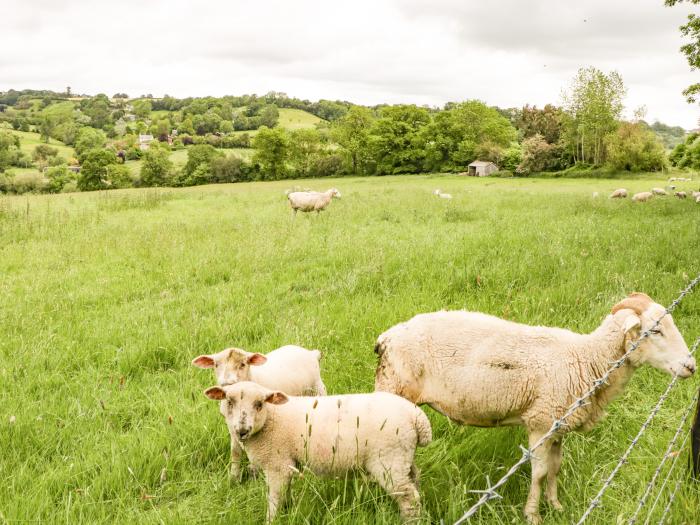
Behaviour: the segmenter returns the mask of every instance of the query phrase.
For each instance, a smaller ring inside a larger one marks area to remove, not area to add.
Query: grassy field
[[[256,150],[245,148],[218,148],[218,150],[226,155],[232,155],[237,156],[245,160],[250,161]],[[187,151],[187,147],[179,150],[175,150],[171,152],[169,157],[176,168],[180,169],[186,164],[188,156]],[[126,162],[125,165],[135,174],[139,174],[143,160],[132,160]]]
[[[279,111],[279,117],[278,126],[291,130],[310,128],[314,128],[317,123],[324,121],[316,116],[303,110],[288,108],[281,108]]]
[[[20,150],[30,155],[30,157],[37,145],[47,144],[41,140],[39,133],[31,132],[26,132],[15,130],[9,130],[20,138]],[[59,150],[58,154],[67,160],[76,156],[72,147],[66,145],[56,139],[50,138],[48,144],[50,146]]]
[[[331,393],[372,391],[375,365],[373,346],[378,333],[414,314],[443,308],[479,310],[523,322],[592,331],[615,303],[631,290],[643,291],[667,305],[700,269],[700,205],[667,197],[641,205],[591,196],[622,186],[637,192],[663,183],[657,180],[497,180],[433,176],[406,176],[208,186],[176,190],[126,190],[100,193],[1,198],[0,203],[0,384],[0,438],[4,452],[0,460],[0,522],[85,523],[262,523],[265,510],[265,487],[262,479],[248,479],[238,486],[227,481],[228,434],[216,404],[201,394],[214,381],[210,374],[190,367],[192,357],[234,345],[262,353],[289,342],[323,350],[322,376]],[[456,426],[428,408],[435,441],[418,452],[425,523],[451,523],[479,497],[469,492],[497,478],[521,456],[517,445],[527,443],[522,428],[484,429]],[[641,368],[603,422],[592,433],[568,436],[560,482],[561,515],[542,505],[546,524],[576,521],[638,429],[670,378],[655,370]],[[308,475],[294,481],[288,505],[278,523],[311,524],[398,523],[398,514],[390,498],[361,475],[325,481]],[[589,523],[620,523],[631,515],[698,383],[697,377],[679,384]],[[529,481],[529,468],[524,468],[499,493],[504,497],[482,509],[473,524],[519,524]],[[321,189],[336,186],[344,193],[323,215],[291,218],[283,191],[294,184]],[[700,335],[700,289],[686,298],[673,317],[689,343]],[[685,482],[667,523],[698,523],[699,487]],[[455,195],[451,202],[433,197],[435,187]]]

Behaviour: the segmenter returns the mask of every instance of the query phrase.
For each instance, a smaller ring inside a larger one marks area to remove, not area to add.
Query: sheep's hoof
[[[260,469],[254,465],[250,464],[248,466],[248,475],[250,479],[257,479],[260,472]]]
[[[240,466],[232,464],[230,467],[229,472],[229,477],[230,481],[236,483],[240,483],[242,480],[242,474]]]
[[[542,521],[543,521],[541,516],[540,516],[539,512],[535,511],[536,512],[531,512],[525,511],[525,517],[529,524],[534,525],[541,525]]]
[[[549,502],[553,509],[560,512],[563,511],[563,507],[561,503],[560,503],[558,499],[550,499]]]

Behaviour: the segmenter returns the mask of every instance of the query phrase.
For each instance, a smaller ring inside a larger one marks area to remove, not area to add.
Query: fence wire
[[[566,420],[581,407],[585,406],[587,400],[591,398],[602,386],[607,383],[612,373],[624,365],[630,356],[640,345],[659,325],[662,319],[673,312],[687,294],[691,293],[700,281],[700,273],[680,293],[676,299],[667,307],[662,315],[645,331],[639,337],[619,359],[611,363],[611,367],[599,378],[593,381],[593,386],[580,397],[575,400],[561,417],[553,422],[549,430],[529,449],[521,446],[522,456],[500,479],[483,490],[475,490],[470,492],[481,495],[477,502],[464,513],[453,525],[461,525],[471,518],[479,509],[490,501],[501,497],[497,492],[525,463],[529,462],[534,452],[555,435],[563,427],[567,425]]]

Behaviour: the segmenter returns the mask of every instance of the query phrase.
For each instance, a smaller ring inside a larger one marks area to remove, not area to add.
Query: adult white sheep
[[[339,190],[334,187],[324,192],[290,192],[287,197],[295,216],[298,211],[307,212],[317,211],[317,214],[328,206],[333,198],[341,198],[341,194]]]
[[[684,191],[678,191],[674,193],[674,197],[675,196],[680,199],[684,199],[687,198],[687,193]]]
[[[253,464],[264,472],[268,487],[268,503],[267,522],[272,521],[281,506],[294,471],[306,468],[319,475],[328,476],[338,475],[355,468],[364,468],[397,502],[403,519],[415,518],[419,515],[420,500],[417,488],[418,471],[414,463],[415,448],[427,445],[432,440],[430,423],[423,411],[407,400],[393,394],[381,392],[323,397],[295,397],[248,382],[240,382],[230,386],[209,388],[204,392],[209,398],[221,401],[220,405],[228,426],[240,441]]]
[[[667,191],[665,189],[657,187],[653,187],[651,191],[654,195],[664,196],[668,195]]]
[[[610,194],[609,198],[627,198],[628,194],[627,190],[623,188],[619,188],[614,191]]]
[[[611,363],[622,356],[630,343],[662,316],[664,308],[644,294],[634,293],[613,307],[611,313],[595,331],[585,335],[558,328],[522,325],[480,313],[461,311],[445,311],[418,315],[406,322],[395,326],[379,336],[376,347],[379,358],[374,389],[399,394],[418,404],[427,404],[458,423],[480,426],[522,425],[526,427],[531,447],[549,430],[553,422],[607,370]],[[532,460],[532,481],[524,512],[530,522],[540,523],[539,507],[540,491],[543,481],[547,477],[546,499],[557,509],[561,509],[557,494],[557,477],[561,463],[561,437],[570,430],[589,430],[603,417],[606,405],[623,390],[636,368],[645,364],[684,378],[694,374],[696,364],[671,317],[667,315],[630,357],[628,362],[611,375],[609,384],[598,390],[589,404],[574,412],[561,432],[541,446]]]
[[[442,199],[451,199],[453,198],[451,194],[445,193],[444,193],[439,189],[437,189],[432,193]]]
[[[196,367],[213,369],[217,383],[221,386],[233,384],[242,381],[252,381],[267,388],[285,391],[292,395],[302,395],[311,394],[326,395],[326,388],[320,376],[320,363],[321,353],[317,350],[310,350],[294,345],[287,345],[265,354],[251,353],[238,348],[229,348],[215,354],[197,356],[191,363]],[[233,479],[239,479],[241,474],[240,466],[242,450],[235,437],[231,433],[231,455],[230,474]]]
[[[653,198],[654,194],[650,192],[641,192],[633,195],[632,200],[634,202],[645,202],[650,200]]]

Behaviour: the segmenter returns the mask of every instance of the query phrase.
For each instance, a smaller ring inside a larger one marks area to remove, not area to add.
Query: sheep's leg
[[[234,481],[241,481],[241,468],[240,466],[243,450],[238,440],[235,436],[233,430],[229,429],[231,440],[230,449],[231,457],[229,471],[230,479]]]
[[[562,442],[560,438],[559,440],[553,442],[549,454],[549,466],[547,478],[546,498],[552,506],[554,508],[559,511],[564,510],[558,499],[557,492],[557,477],[561,467],[562,459]]]
[[[291,470],[287,469],[283,471],[277,470],[265,472],[268,490],[268,506],[266,522],[269,524],[273,521],[278,510],[284,503],[291,477]]]
[[[530,491],[524,509],[524,513],[529,523],[535,525],[539,525],[542,521],[539,511],[539,504],[542,485],[548,471],[549,465],[549,450],[551,446],[551,442],[546,442],[534,452],[531,459],[532,471],[532,475]],[[529,446],[531,449],[543,434],[538,432],[531,432],[529,435]]]
[[[367,465],[367,470],[372,476],[387,493],[393,497],[399,508],[399,512],[403,522],[416,520],[420,514],[420,496],[415,482],[413,476],[416,472],[412,463],[408,464],[406,461],[398,460],[396,466],[390,467],[378,461],[373,464]]]

